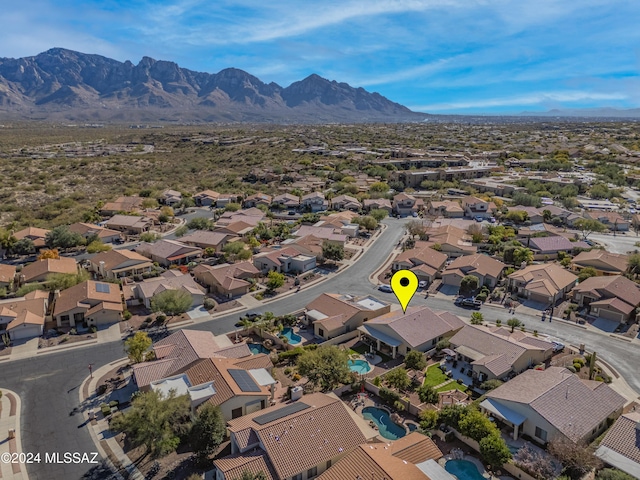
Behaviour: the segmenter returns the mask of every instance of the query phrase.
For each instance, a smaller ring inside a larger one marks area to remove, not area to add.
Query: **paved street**
[[[88,374],[88,364],[92,363],[96,369],[124,356],[122,341],[116,341],[68,351],[64,351],[11,362],[0,362],[0,385],[13,390],[21,397],[23,404],[21,422],[23,450],[29,452],[72,452],[93,452],[95,447],[80,415],[69,415],[78,405],[78,388]],[[393,294],[379,293],[367,278],[385,261],[402,236],[405,220],[386,219],[387,228],[357,262],[341,273],[331,275],[327,280],[293,295],[272,301],[254,311],[270,311],[278,315],[301,309],[323,291],[357,294],[374,294],[385,301],[396,302]],[[596,350],[601,358],[615,366],[633,388],[640,392],[640,380],[634,376],[640,367],[640,346],[559,322],[541,322],[539,318],[518,313],[514,315],[524,322],[527,328],[558,337],[568,344],[585,343],[588,350]],[[35,464],[27,467],[31,480],[50,479],[75,479],[81,477],[91,467],[86,465],[55,465]],[[192,328],[212,331],[215,335],[232,331],[240,314],[235,313],[217,319],[196,323]],[[457,307],[448,299],[436,297],[425,299],[417,293],[411,305],[426,304],[437,310],[447,310],[464,317],[469,317],[469,311]],[[507,310],[487,306],[481,309],[487,320],[511,318]]]
[[[640,236],[636,236],[635,232],[631,231],[625,233],[618,233],[614,236],[613,234],[598,234],[594,233],[589,235],[588,239],[597,242],[605,247],[609,252],[616,253],[626,254],[640,249],[640,247],[636,247],[635,243],[640,241]]]

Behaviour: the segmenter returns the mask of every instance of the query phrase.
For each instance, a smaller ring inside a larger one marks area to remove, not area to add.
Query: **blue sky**
[[[213,73],[228,67],[242,68],[263,80],[286,86],[313,73],[374,91],[415,110],[432,113],[518,113],[524,111],[543,111],[555,108],[640,107],[640,5],[637,0],[329,0],[203,0],[31,0],[27,2],[3,1],[0,23],[0,57],[32,56],[55,46],[137,62],[145,55],[158,59],[175,61],[182,67]]]

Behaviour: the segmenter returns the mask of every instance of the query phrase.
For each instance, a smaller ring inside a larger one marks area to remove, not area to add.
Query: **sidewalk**
[[[22,453],[20,423],[21,401],[16,392],[1,388],[2,396],[0,399],[0,437],[4,439],[0,443],[0,456],[9,454]],[[0,461],[0,478],[14,480],[27,480],[28,477],[25,464],[19,463],[11,463],[4,461]],[[13,439],[9,439],[8,432],[12,429],[16,432]]]

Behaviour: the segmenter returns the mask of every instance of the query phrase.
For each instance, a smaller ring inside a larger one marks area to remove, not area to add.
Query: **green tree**
[[[306,377],[315,386],[320,386],[323,391],[332,390],[341,384],[348,383],[351,377],[351,371],[348,364],[349,357],[347,352],[334,345],[328,346],[321,346],[314,350],[305,350],[297,359],[296,365],[299,374]]]
[[[581,269],[579,273],[578,274],[578,279],[579,283],[580,283],[587,279],[591,277],[597,276],[597,272],[595,268],[591,267],[586,267],[582,269]]]
[[[552,217],[552,214],[550,210],[546,209],[544,209],[542,213],[543,215],[543,219],[545,222],[549,222]]]
[[[238,203],[227,203],[229,204],[225,205],[224,210],[228,212],[235,212],[241,209],[241,205]]]
[[[138,331],[131,337],[126,340],[124,344],[125,348],[125,351],[132,362],[137,363],[144,362],[145,354],[152,344],[152,341],[149,337],[146,332]]]
[[[111,250],[113,246],[105,244],[100,240],[95,240],[93,241],[87,245],[87,250],[86,248],[87,253],[91,254],[98,253]]]
[[[503,217],[507,220],[517,223],[523,223],[528,219],[528,215],[526,211],[518,210],[511,210]]]
[[[283,286],[285,281],[285,277],[284,274],[274,271],[270,271],[267,275],[267,281],[266,283],[267,291],[272,292],[279,288]]]
[[[459,422],[463,416],[468,411],[469,407],[461,405],[445,405],[440,411],[440,421],[451,427],[458,429]]]
[[[596,476],[594,480],[633,480],[636,478],[620,470],[611,468],[606,468],[599,471]]]
[[[187,234],[189,229],[187,225],[182,225],[175,230],[175,235],[178,239],[179,238]]]
[[[240,258],[246,256],[241,253],[246,250],[245,249],[246,246],[244,242],[240,241],[233,241],[235,242],[230,242],[223,246],[223,250],[224,256],[230,260],[230,261],[234,261]],[[252,254],[249,252],[249,256]]]
[[[388,211],[384,209],[372,209],[369,213],[370,216],[374,218],[378,223],[388,216]]]
[[[161,236],[158,234],[154,232],[145,232],[140,235],[140,240],[143,242],[151,243],[155,243],[156,241],[160,240]]]
[[[405,228],[407,232],[412,238],[418,236],[418,237],[424,234],[425,228],[423,222],[419,220],[411,220],[405,224]]]
[[[378,223],[376,219],[369,215],[365,216],[355,217],[352,222],[357,224],[361,227],[366,230],[374,230],[378,227]]]
[[[187,223],[187,227],[192,230],[210,230],[214,228],[213,222],[209,218],[203,217],[194,217]]]
[[[506,443],[497,432],[479,440],[480,452],[483,458],[487,464],[494,468],[500,468],[512,458],[512,455]]]
[[[606,231],[607,227],[602,223],[597,220],[593,219],[582,218],[577,220],[573,223],[574,228],[580,231],[584,240],[592,233],[600,233]]]
[[[479,280],[477,276],[471,275],[465,275],[462,279],[460,283],[459,292],[460,295],[467,297],[474,295],[478,291],[479,287]]]
[[[387,193],[390,189],[389,185],[385,182],[376,182],[370,185],[369,191],[372,192],[383,193]]]
[[[522,326],[523,324],[521,321],[516,318],[512,318],[507,321],[507,324],[510,328],[511,326],[511,333],[513,333],[515,328]]]
[[[18,241],[14,235],[9,231],[5,229],[0,229],[0,248],[4,249],[8,251],[12,251]]]
[[[421,371],[425,369],[427,363],[424,357],[423,353],[417,350],[411,350],[405,357],[405,364],[407,369],[411,369]]]
[[[85,242],[84,238],[79,234],[70,230],[68,226],[64,225],[56,227],[46,234],[45,239],[45,244],[50,248],[59,248],[63,249],[72,248],[84,244]]]
[[[422,430],[430,430],[438,426],[439,414],[437,410],[423,410],[419,416],[420,422],[420,426]],[[430,403],[435,403],[433,402],[427,402]]]
[[[192,425],[190,433],[190,443],[200,463],[206,462],[211,454],[213,454],[218,447],[224,440],[226,436],[226,422],[219,407],[209,404],[205,404],[199,408],[195,419]]]
[[[54,273],[47,275],[45,284],[47,289],[54,291],[55,290],[63,290],[71,287],[90,279],[90,273],[83,269],[75,274]]]
[[[531,249],[524,247],[516,247],[513,252],[513,259],[515,265],[519,265],[523,262],[529,264],[533,261],[534,257],[533,251]]]
[[[392,370],[384,376],[384,378],[390,386],[398,390],[403,391],[411,384],[411,380],[408,375],[406,370],[403,368],[397,368]]]
[[[151,310],[154,312],[161,312],[169,316],[178,315],[184,313],[190,309],[193,302],[193,298],[191,294],[184,290],[165,290],[153,296],[151,300]]]
[[[13,245],[11,249],[12,252],[18,255],[29,255],[35,253],[36,249],[34,243],[31,239],[27,238],[22,239],[18,240]]]
[[[635,278],[640,274],[640,253],[634,253],[628,257],[628,261],[627,272]]]
[[[593,447],[582,442],[575,443],[563,436],[557,435],[548,443],[547,448],[550,454],[557,458],[561,462],[564,467],[563,473],[567,474],[572,478],[581,478],[592,470],[600,467],[602,463],[599,458],[595,456]]]
[[[266,480],[266,475],[261,471],[256,474],[254,474],[248,471],[249,470],[243,470],[242,476],[232,480]]]
[[[478,442],[483,438],[493,433],[497,432],[497,428],[489,419],[486,415],[475,409],[470,408],[461,417],[458,423],[458,429],[460,433],[473,439]]]
[[[484,381],[480,386],[481,389],[489,391],[494,389],[498,387],[504,383],[501,380],[497,379],[491,379]]]
[[[419,396],[421,402],[425,403],[434,404],[438,403],[438,394],[433,387],[425,384],[418,388],[417,392]]]
[[[334,262],[338,262],[344,259],[344,246],[328,242],[325,241],[322,246],[322,255],[325,260],[329,260]]]
[[[473,312],[470,317],[470,323],[473,325],[482,325],[484,320],[483,318],[483,314],[479,312]]]
[[[164,399],[161,393],[152,390],[138,395],[133,399],[129,412],[114,417],[110,426],[110,430],[124,432],[134,447],[144,446],[153,457],[163,456],[175,450],[180,443],[180,438],[188,433],[190,422],[189,418],[190,410],[190,401],[188,395],[176,396],[174,390]]]

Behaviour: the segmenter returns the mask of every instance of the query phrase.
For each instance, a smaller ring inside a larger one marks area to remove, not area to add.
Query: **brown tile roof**
[[[101,211],[133,211],[141,208],[143,203],[144,199],[140,197],[130,196],[121,196],[114,201],[105,203],[101,209]]]
[[[515,402],[528,405],[569,439],[577,443],[590,434],[600,423],[625,404],[627,400],[604,383],[588,385],[563,367],[551,367],[545,370],[528,370],[497,388],[487,393],[488,398]]]
[[[467,255],[456,258],[444,271],[443,275],[459,270],[463,272],[463,276],[468,274],[477,273],[483,276],[490,276],[498,279],[506,265],[500,261],[483,254],[477,254],[475,255]]]
[[[149,243],[143,242],[135,249],[143,255],[151,257],[152,255],[170,261],[175,258],[186,255],[197,255],[202,253],[202,249],[173,240],[162,239],[153,244]]]
[[[635,411],[620,416],[609,430],[600,443],[599,447],[606,447],[638,464],[635,469],[640,469],[640,430],[638,430],[638,425],[640,421],[640,412]]]
[[[593,266],[602,270],[606,269],[608,271],[622,273],[626,271],[628,264],[628,256],[626,255],[611,253],[604,250],[594,249],[593,250],[580,252],[577,256],[572,259],[572,264],[584,267]]]
[[[229,421],[228,428],[235,435],[249,438],[252,429],[263,448],[278,478],[288,478],[350,451],[366,440],[358,426],[351,417],[346,406],[336,397],[318,393],[303,396],[298,402],[303,402],[311,407],[262,425],[255,422],[254,418],[283,408],[283,405],[272,407]]]
[[[0,283],[13,283],[16,271],[16,267],[12,265],[0,264]]]
[[[90,262],[95,265],[99,265],[101,261],[104,262],[104,266],[106,270],[111,270],[120,266],[124,263],[129,263],[129,265],[147,264],[152,265],[152,264],[148,258],[133,251],[122,249],[124,250],[112,250],[96,254],[95,256],[91,258]]]
[[[245,370],[264,368],[269,370],[273,367],[273,363],[270,358],[268,354],[259,354],[255,355],[251,355],[240,358],[235,362],[235,365],[240,368],[247,369]],[[225,352],[225,350],[221,350],[220,353]]]
[[[113,230],[96,225],[95,224],[83,223],[74,223],[69,226],[69,230],[84,236],[96,235],[100,239],[108,237],[121,235],[119,231]]]
[[[247,281],[241,278],[253,277],[259,274],[259,270],[249,261],[232,264],[223,264],[212,267],[207,265],[200,265],[193,270],[197,278],[201,278],[204,282],[210,285],[215,284],[219,285],[224,289],[231,291],[241,287],[250,285]]]
[[[410,263],[415,266],[420,265],[426,265],[437,271],[444,265],[448,257],[446,254],[437,251],[430,247],[434,244],[429,242],[417,241],[413,249],[406,250],[398,255],[394,260],[394,264],[396,262]]]
[[[14,320],[13,320],[7,325],[6,330],[9,331],[21,325],[25,324],[44,325],[45,321],[44,315],[38,315],[27,310],[22,310],[17,316]]]
[[[26,238],[30,238],[34,241],[34,245],[39,246],[44,246],[44,240],[46,236],[50,231],[50,230],[34,227],[28,227],[24,229],[14,233],[14,237],[18,240]]]
[[[212,247],[216,247],[221,244],[230,240],[233,236],[228,233],[198,230],[191,233],[180,238],[181,243],[194,244],[203,248]]]
[[[21,270],[20,275],[24,277],[24,281],[27,283],[38,277],[52,273],[75,274],[78,272],[78,267],[75,259],[67,257],[62,257],[58,259],[50,259],[38,260],[26,266]]]
[[[267,455],[262,449],[257,449],[253,451],[240,454],[231,455],[217,459],[213,462],[216,468],[224,474],[224,478],[230,480],[240,479],[245,471],[255,475],[261,472],[265,474],[266,480],[277,480],[279,479],[268,459]]]
[[[632,308],[636,307],[640,302],[640,290],[636,283],[621,275],[615,275],[613,276],[596,276],[588,278],[576,286],[573,290],[575,293],[589,294],[599,300],[610,299],[616,298],[627,304]]]
[[[331,331],[339,328],[345,325],[345,324],[348,319],[344,314],[337,314],[339,315],[330,316],[316,321],[315,323],[319,325],[324,327],[326,330]]]
[[[119,304],[122,312],[122,305],[121,294],[119,285],[111,283],[97,282],[88,280],[69,288],[61,291],[60,295],[55,303],[54,311],[54,315],[57,316],[76,308],[80,304],[87,305],[88,308],[102,302],[115,304]],[[101,292],[97,290],[97,284],[107,285],[109,292]]]
[[[342,314],[347,318],[351,318],[364,309],[354,303],[350,303],[341,297],[343,296],[339,294],[323,293],[304,308],[307,310],[316,310],[330,317]]]
[[[526,289],[544,294],[547,293],[552,296],[556,294],[561,290],[575,283],[578,277],[555,263],[544,263],[546,264],[530,265],[509,275],[509,278],[526,283]]]

